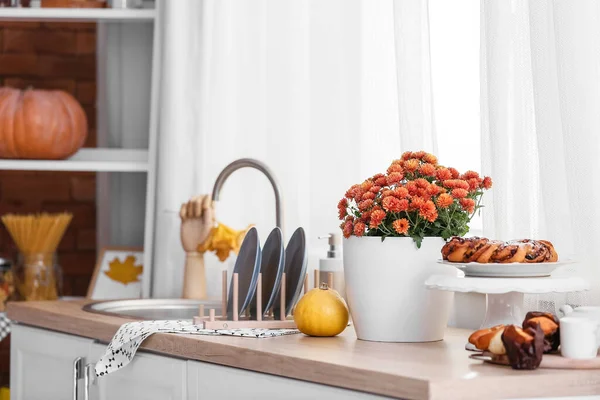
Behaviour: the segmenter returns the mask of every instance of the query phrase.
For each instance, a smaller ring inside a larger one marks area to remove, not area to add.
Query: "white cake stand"
[[[590,286],[582,277],[551,277],[529,278],[490,278],[468,277],[458,277],[442,275],[433,275],[425,283],[426,287],[430,289],[458,292],[472,292],[486,294],[486,314],[480,328],[487,328],[501,324],[506,325],[510,324],[521,325],[526,312],[535,310],[523,310],[524,294],[564,293],[589,290]]]

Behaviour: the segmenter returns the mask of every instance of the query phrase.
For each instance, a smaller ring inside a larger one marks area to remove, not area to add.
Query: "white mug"
[[[590,306],[584,306],[578,307],[574,309],[568,305],[564,305],[566,306],[561,307],[560,311],[564,313],[565,317],[571,317],[582,318],[593,319],[600,322],[600,307]]]
[[[596,358],[600,344],[600,322],[595,319],[569,316],[560,319],[561,356],[572,359],[591,359]]]

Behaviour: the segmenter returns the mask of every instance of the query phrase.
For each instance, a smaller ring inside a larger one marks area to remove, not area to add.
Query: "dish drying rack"
[[[222,297],[221,304],[222,315],[217,315],[214,308],[209,309],[207,316],[204,304],[199,305],[199,315],[193,319],[195,325],[199,325],[204,329],[212,329],[216,330],[229,329],[241,329],[246,328],[255,329],[259,328],[266,329],[296,329],[297,327],[295,322],[291,316],[286,315],[286,273],[283,272],[280,287],[279,315],[275,315],[274,306],[264,315],[263,311],[262,296],[262,273],[259,273],[257,282],[256,293],[256,319],[251,319],[248,307],[244,316],[240,316],[239,307],[239,277],[238,273],[234,273],[232,279],[232,319],[229,319],[227,313],[228,306],[227,273],[225,269],[222,273]],[[319,287],[319,270],[315,268],[314,275],[314,287]],[[308,274],[305,274],[303,286],[303,295],[308,292]],[[334,275],[330,272],[328,275],[328,286],[333,289]]]

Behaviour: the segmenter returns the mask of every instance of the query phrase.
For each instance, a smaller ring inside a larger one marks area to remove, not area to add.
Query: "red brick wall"
[[[87,114],[90,131],[85,147],[96,147],[96,24],[87,23],[0,22],[0,85],[20,88],[61,89],[75,96],[82,105]],[[96,238],[95,173],[76,172],[0,171],[0,215],[10,212],[20,213],[46,211],[51,212],[70,211],[75,216],[59,248],[58,259],[64,274],[64,295],[85,295],[96,259]],[[0,230],[0,255],[11,256],[15,250],[11,239],[2,226]]]

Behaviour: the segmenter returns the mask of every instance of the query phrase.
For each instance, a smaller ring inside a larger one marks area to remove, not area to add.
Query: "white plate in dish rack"
[[[553,271],[559,267],[574,263],[574,260],[568,260],[555,262],[541,263],[479,263],[475,262],[469,263],[461,263],[451,262],[444,260],[438,260],[438,263],[446,265],[452,266],[464,272],[467,277],[509,278],[542,277],[550,276]]]

